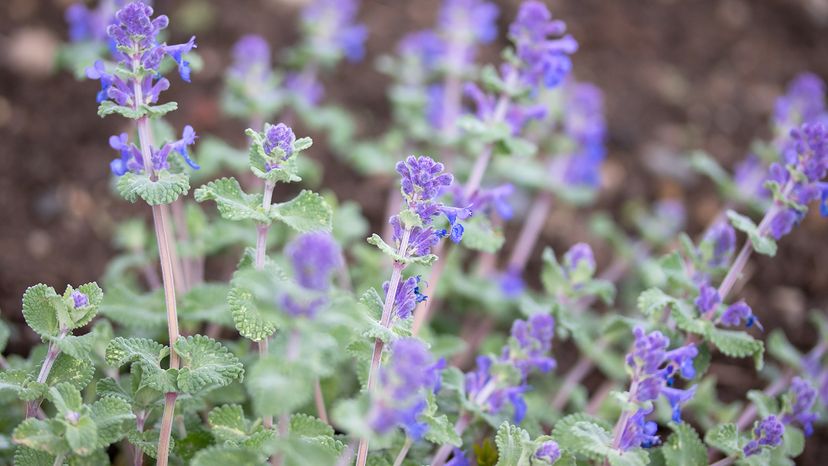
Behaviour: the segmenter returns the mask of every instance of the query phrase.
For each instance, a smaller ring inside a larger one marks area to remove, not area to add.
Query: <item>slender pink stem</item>
[[[405,264],[394,262],[391,276],[385,298],[380,324],[384,327],[389,327],[392,317],[392,312],[396,294]],[[367,389],[369,393],[373,391],[376,383],[377,375],[380,366],[384,342],[378,338],[375,341],[367,383]],[[356,466],[365,466],[367,460],[368,448],[368,440],[364,438],[359,441]],[[399,254],[405,256],[411,232],[411,228],[406,228],[403,233],[398,250]]]
[[[133,466],[142,466],[143,462],[143,449],[139,446],[133,444]],[[146,414],[143,410],[136,414],[136,429],[139,433],[143,432],[146,419]]]
[[[393,466],[401,466],[413,442],[410,437],[406,437],[406,439],[400,451],[396,457]]]
[[[266,254],[269,225],[265,224],[258,224],[256,228],[257,230],[257,236],[254,263],[254,268],[260,271],[264,269]],[[272,182],[266,181],[264,185],[263,192],[262,208],[266,214],[272,204],[272,197],[275,186]],[[262,358],[268,354],[268,337],[264,337],[258,344],[259,357]],[[263,416],[262,421],[264,427],[270,429],[273,425],[273,416]]]
[[[319,379],[316,378],[314,388],[314,396],[316,408],[318,416],[321,420],[327,424],[330,424],[326,408],[324,397]]]
[[[443,466],[448,458],[454,447],[449,444],[443,444],[438,450],[432,460],[431,466]],[[454,427],[455,431],[458,435],[462,435],[468,427],[472,418],[468,412],[462,411]]]
[[[49,342],[48,349],[45,358],[38,375],[37,382],[41,384],[45,383],[50,373],[53,366],[61,351],[55,342]],[[38,399],[30,401],[26,404],[26,417],[28,418],[38,416],[41,412],[40,405],[42,400],[38,398]],[[68,333],[68,329],[64,329],[59,332],[58,338],[64,338]]]
[[[540,235],[552,205],[553,197],[551,193],[547,191],[540,191],[536,196],[530,208],[511,255],[507,266],[509,270],[524,270],[533,249]]]

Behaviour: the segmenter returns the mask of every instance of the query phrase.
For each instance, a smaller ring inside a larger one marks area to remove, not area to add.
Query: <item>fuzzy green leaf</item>
[[[94,365],[88,360],[74,358],[64,354],[60,354],[52,367],[45,383],[49,386],[54,386],[60,383],[65,382],[70,383],[79,390],[83,390],[92,380],[95,370]]]
[[[254,410],[258,415],[280,415],[294,411],[309,401],[313,390],[313,374],[309,373],[301,362],[290,362],[281,357],[269,356],[258,360],[251,368],[246,381],[247,388],[252,398]],[[278,393],[278,398],[272,395]]]
[[[497,252],[503,246],[505,239],[503,233],[500,229],[496,229],[489,219],[484,216],[475,216],[463,222],[464,231],[462,241],[463,246],[469,249],[492,253]]]
[[[235,325],[241,335],[253,341],[260,341],[268,337],[274,333],[276,329],[276,324],[262,315],[257,306],[253,294],[250,290],[239,287],[235,287],[230,290],[227,297],[227,301],[230,308]]]
[[[141,338],[131,338],[117,337],[112,340],[106,350],[106,362],[116,368],[132,362],[139,365],[142,371],[142,383],[160,392],[169,392],[176,391],[175,376],[174,371],[161,369],[161,361],[169,355],[169,348],[152,340]]]
[[[142,105],[141,107],[145,115],[151,118],[157,118],[162,117],[171,111],[175,111],[178,107],[177,102],[172,101],[159,105]]]
[[[597,419],[581,413],[577,413],[565,417],[557,422],[551,436],[562,449],[583,455],[596,460],[604,458],[611,453],[611,440],[610,427]]]
[[[670,425],[674,432],[661,449],[661,451],[665,458],[666,466],[695,466],[707,464],[707,451],[698,434],[687,422]]]
[[[275,204],[270,207],[269,216],[274,220],[281,221],[300,233],[315,231],[323,231],[330,232],[332,228],[332,221],[333,211],[321,195],[308,190],[304,190],[291,201]]]
[[[83,401],[79,390],[75,387],[68,383],[61,383],[50,388],[48,396],[60,415],[64,416],[68,413],[80,411]]]
[[[802,356],[798,350],[790,343],[786,336],[784,331],[780,329],[775,329],[770,334],[767,341],[767,350],[770,355],[786,365],[793,368],[799,368],[802,363]]]
[[[495,441],[498,451],[498,461],[496,466],[529,466],[531,457],[534,453],[533,444],[527,432],[519,427],[512,425],[505,421],[498,429],[495,437]]]
[[[127,328],[143,331],[160,331],[166,327],[166,314],[162,289],[143,294],[138,294],[124,286],[108,289],[101,307],[101,313],[113,321]]]
[[[429,254],[424,256],[406,257],[398,253],[396,249],[389,245],[377,234],[374,234],[366,240],[367,242],[375,246],[385,254],[389,256],[395,261],[404,264],[409,264],[414,263],[429,266],[433,264],[437,260],[437,256],[433,254]]]
[[[190,463],[193,466],[203,466],[252,465],[260,465],[264,464],[260,454],[250,448],[241,446],[223,445],[217,445],[202,450],[195,454]]]
[[[91,417],[97,427],[98,441],[97,448],[103,448],[121,439],[127,434],[129,425],[135,417],[129,404],[121,398],[111,397],[107,397],[99,400],[92,404],[91,409]]]
[[[74,423],[65,423],[65,438],[74,453],[83,456],[91,454],[95,449],[98,442],[98,434],[97,427],[89,415],[83,415]]]
[[[728,455],[733,455],[741,453],[739,438],[739,434],[735,424],[723,424],[714,427],[707,432],[704,439],[706,444],[723,452]]]
[[[54,289],[43,284],[39,284],[30,287],[26,290],[23,296],[23,316],[28,326],[37,333],[42,336],[57,336],[60,331],[60,327],[56,307],[64,305],[60,296],[56,293]]]
[[[46,452],[53,455],[64,454],[70,449],[63,438],[64,428],[60,422],[52,419],[46,420],[41,420],[33,418],[28,418],[21,422],[13,431],[12,436],[14,443],[37,450]]]
[[[708,335],[709,340],[725,355],[739,358],[753,356],[757,371],[761,369],[763,365],[763,361],[764,345],[762,341],[754,339],[752,336],[743,331],[727,330],[716,328],[712,328]]]
[[[122,197],[129,202],[135,203],[139,197],[150,205],[170,204],[190,189],[188,176],[184,173],[173,173],[164,169],[157,173],[157,180],[153,180],[145,173],[136,173],[129,172],[118,178],[117,188]]]
[[[182,365],[178,373],[178,388],[185,393],[195,393],[209,386],[224,386],[243,376],[244,370],[243,366],[239,359],[220,343],[208,337],[200,335],[185,337],[180,337],[174,346],[174,350],[181,357]]]
[[[142,109],[137,109],[127,106],[121,106],[110,100],[101,101],[97,111],[99,117],[104,117],[113,114],[118,114],[126,118],[133,119],[141,118],[146,112]]]
[[[751,242],[753,247],[758,253],[774,257],[777,250],[777,244],[773,239],[761,233],[759,229],[751,219],[734,211],[730,210],[726,213],[733,227],[745,233]]]
[[[195,190],[194,195],[196,202],[202,202],[210,200],[215,201],[218,211],[223,218],[233,221],[250,220],[260,223],[270,224],[270,219],[265,213],[262,207],[262,194],[248,194],[243,191],[238,181],[234,178],[221,178],[204,185]]]
[[[306,437],[321,437],[319,436],[333,437],[335,432],[331,426],[320,419],[303,413],[298,413],[291,415],[289,434]]]
[[[212,409],[208,416],[208,423],[213,434],[217,441],[221,442],[232,441],[237,442],[246,438],[249,434],[249,423],[244,415],[243,408],[239,405],[226,405]]]
[[[46,394],[47,386],[37,382],[33,374],[27,370],[21,369],[10,369],[0,373],[0,393],[7,392],[12,392],[17,397],[24,401],[31,401],[42,397]]]

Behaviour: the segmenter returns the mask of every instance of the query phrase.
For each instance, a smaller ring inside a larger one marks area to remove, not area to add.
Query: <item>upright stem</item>
[[[547,191],[541,191],[536,196],[531,206],[510,257],[507,268],[509,270],[523,270],[525,267],[543,228],[545,222],[552,205],[553,195]]]
[[[63,466],[64,464],[64,460],[66,456],[65,454],[61,454],[57,455],[54,462],[53,461],[53,466]]]
[[[405,264],[394,261],[392,272],[384,302],[380,325],[387,328],[390,325],[395,297],[401,278]],[[375,341],[367,383],[367,389],[369,393],[374,389],[381,360],[384,343],[381,339],[377,338]],[[368,440],[364,438],[359,441],[356,466],[365,466],[367,460],[368,448]],[[403,233],[398,250],[399,254],[405,256],[411,232],[411,228],[406,228]]]
[[[47,353],[37,378],[37,382],[43,385],[46,381],[55,362],[61,351],[55,342],[49,342]],[[41,399],[37,399],[27,402],[26,417],[28,418],[37,416],[41,411],[40,409]],[[57,338],[63,339],[68,333],[68,329],[62,329]]]
[[[133,445],[133,466],[142,466],[143,462],[143,449],[137,445]],[[140,411],[136,417],[136,429],[139,433],[143,432],[144,428],[144,424],[146,419],[146,414],[144,411]]]
[[[257,236],[254,263],[255,269],[260,271],[264,269],[266,254],[269,225],[260,223],[257,227]],[[265,181],[263,192],[262,208],[266,214],[268,212],[272,203],[272,197],[275,186],[271,181]],[[258,344],[259,357],[262,358],[268,354],[268,337],[264,337]],[[262,421],[263,426],[268,429],[273,428],[273,416],[263,416]]]
[[[320,381],[318,378],[315,380],[314,391],[314,396],[316,408],[318,416],[321,420],[327,424],[330,424],[327,412],[324,397],[321,387]]]
[[[401,466],[413,442],[410,437],[406,436],[406,439],[400,451],[394,461],[393,466]]]

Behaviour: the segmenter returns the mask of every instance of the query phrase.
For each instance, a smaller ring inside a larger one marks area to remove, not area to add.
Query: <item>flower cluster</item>
[[[561,456],[560,446],[554,441],[547,441],[542,444],[535,452],[534,456],[539,459],[544,460],[551,464],[555,463]]]
[[[806,435],[810,436],[813,432],[813,422],[817,419],[817,415],[813,411],[813,406],[817,395],[816,391],[809,382],[799,377],[795,377],[792,381],[790,391],[791,406],[789,411],[782,416],[782,423],[789,424],[796,422],[801,425]]]
[[[600,181],[600,168],[606,154],[604,143],[606,128],[603,105],[603,95],[599,88],[589,83],[574,83],[566,88],[566,112],[563,123],[565,134],[576,144],[572,154],[567,157],[564,178],[564,182],[569,185],[582,186],[597,188]]]
[[[350,61],[355,62],[360,61],[364,56],[364,42],[367,36],[367,30],[364,25],[354,23],[359,5],[358,0],[316,0],[302,11],[302,25],[309,33],[309,40],[314,52],[322,56],[343,56]]]
[[[752,311],[748,304],[741,300],[730,305],[722,311],[718,318],[717,322],[728,327],[735,327],[741,325],[743,321],[745,325],[748,329],[755,325],[761,330],[763,329],[761,324]],[[702,315],[712,318],[720,308],[721,298],[717,290],[704,282],[699,288],[699,293],[695,301],[695,305]]]
[[[65,14],[65,18],[69,26],[69,37],[72,42],[104,42],[108,40],[107,27],[113,22],[116,9],[122,6],[124,2],[123,0],[117,0],[115,1],[104,1],[100,2],[97,8],[89,8],[83,3],[75,3],[68,7]],[[144,0],[144,3],[152,3],[148,0]]]
[[[74,309],[78,309],[89,305],[89,300],[88,296],[84,293],[78,290],[74,290],[71,294],[71,297],[73,301]]]
[[[401,190],[405,204],[408,210],[417,216],[422,226],[416,226],[411,229],[407,246],[403,253],[408,256],[420,256],[428,254],[433,246],[443,237],[447,235],[455,242],[460,242],[465,228],[457,221],[468,218],[472,212],[469,206],[463,207],[449,207],[438,201],[441,194],[452,184],[453,176],[444,172],[444,165],[426,156],[409,156],[404,161],[396,163],[396,171],[401,175]],[[405,228],[399,215],[390,219],[393,228],[394,240],[398,245],[404,236]],[[437,230],[432,225],[434,217],[442,214],[447,218],[450,230]]]
[[[793,129],[804,123],[816,123],[828,119],[825,107],[825,95],[826,87],[824,82],[816,75],[809,73],[803,73],[795,78],[789,85],[785,94],[776,100],[773,118],[778,134],[784,138]]]
[[[538,1],[527,1],[522,3],[516,19],[511,25],[509,31],[510,38],[515,45],[517,57],[520,61],[518,74],[521,83],[532,89],[536,89],[541,84],[549,88],[559,85],[571,69],[571,61],[569,56],[577,50],[578,44],[572,36],[565,35],[566,29],[565,22],[558,20],[552,20],[552,15],[544,4]]]
[[[716,268],[724,267],[729,264],[735,250],[736,244],[736,236],[735,231],[731,225],[725,221],[719,221],[706,231],[702,242],[710,245],[710,250],[705,258],[707,267]]]
[[[779,187],[781,199],[778,199],[772,208],[772,216],[768,226],[770,234],[777,240],[789,233],[795,225],[803,219],[807,210],[807,204],[816,199],[821,199],[820,210],[823,216],[828,216],[828,190],[822,181],[828,171],[828,131],[823,124],[805,124],[791,131],[792,149],[783,153],[784,165],[777,163],[771,164],[769,179]]]
[[[412,276],[407,279],[402,281],[398,287],[394,297],[392,312],[393,316],[401,320],[409,319],[415,309],[417,304],[426,300],[427,296],[423,295],[420,291],[419,283],[421,279],[420,276]],[[386,295],[388,292],[389,282],[383,283],[383,290]]]
[[[654,435],[657,429],[654,423],[646,421],[646,416],[653,411],[651,402],[663,395],[673,409],[672,419],[676,422],[681,422],[680,410],[682,405],[691,399],[695,392],[695,386],[685,390],[673,388],[676,373],[687,379],[692,379],[695,375],[693,362],[698,353],[693,343],[668,351],[669,339],[658,331],[647,333],[638,326],[634,331],[635,340],[633,350],[626,356],[626,363],[632,373],[631,387],[629,393],[629,401],[640,406],[623,424],[618,449],[625,450],[639,446],[647,446],[657,443],[659,439]]]
[[[467,374],[465,384],[469,399],[480,406],[483,410],[493,414],[501,412],[507,401],[513,406],[513,418],[516,423],[521,422],[526,412],[526,405],[522,394],[529,389],[527,378],[534,371],[545,373],[555,368],[557,362],[549,355],[554,334],[554,320],[551,316],[543,314],[535,314],[527,320],[516,320],[512,326],[510,339],[499,357],[478,356],[476,370]],[[509,371],[492,370],[496,367],[512,367],[515,371],[514,376],[502,375]]]
[[[325,293],[330,289],[332,277],[335,271],[342,266],[342,256],[340,248],[334,239],[327,233],[316,232],[301,235],[286,246],[285,253],[291,264],[294,272],[294,278],[301,289],[302,293],[287,293],[281,299],[282,306],[287,313],[293,316],[302,316],[313,318],[316,314],[328,301]]]
[[[422,438],[429,426],[417,418],[427,406],[427,393],[439,391],[441,370],[445,367],[445,361],[441,359],[436,361],[423,343],[415,338],[405,338],[396,341],[392,346],[390,362],[381,370],[378,388],[372,395],[373,404],[371,418],[371,427],[380,433],[385,433],[397,426],[403,428],[408,436],[415,440]]]
[[[232,63],[229,69],[230,74],[246,81],[250,81],[251,86],[264,82],[271,74],[271,53],[270,48],[266,40],[261,36],[253,34],[249,34],[242,37],[235,43],[232,49]]]
[[[763,446],[774,447],[782,444],[782,437],[784,433],[784,424],[778,420],[776,416],[770,415],[758,423],[754,430],[754,438],[747,443],[743,449],[744,456],[751,456],[759,453]]]
[[[184,129],[180,139],[165,143],[159,150],[152,146],[149,164],[152,171],[158,171],[171,168],[168,161],[169,156],[172,152],[179,154],[192,169],[200,169],[199,165],[189,156],[188,147],[194,144],[197,137],[192,127],[188,125]],[[128,172],[141,172],[146,167],[141,151],[134,143],[130,143],[126,132],[119,135],[110,137],[109,141],[110,147],[119,152],[121,157],[110,162],[110,170],[117,176],[122,176]]]
[[[183,57],[196,46],[194,37],[184,44],[174,45],[158,44],[158,33],[168,25],[168,18],[162,15],[152,19],[153,9],[145,3],[138,1],[127,4],[115,14],[116,22],[107,28],[107,33],[115,45],[113,53],[120,65],[111,75],[102,61],[98,61],[87,70],[87,77],[101,81],[101,89],[96,100],[100,102],[111,100],[126,111],[143,112],[148,105],[156,103],[161,92],[169,88],[170,82],[159,75],[159,68],[164,57],[169,56],[176,62],[182,79],[189,82],[190,74],[189,64]],[[115,176],[123,176],[127,171],[138,172],[145,170],[153,172],[169,168],[168,157],[171,152],[179,153],[192,168],[199,169],[198,165],[188,156],[187,147],[195,142],[196,134],[191,126],[185,126],[181,139],[163,145],[160,149],[150,148],[149,160],[144,160],[144,154],[133,144],[129,143],[127,133],[110,138],[111,147],[120,152],[120,158],[111,162],[110,167]]]

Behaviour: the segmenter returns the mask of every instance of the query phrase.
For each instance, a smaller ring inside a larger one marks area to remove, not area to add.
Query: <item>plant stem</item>
[[[45,383],[55,362],[61,351],[55,342],[49,342],[47,353],[36,381],[41,384]],[[27,402],[26,418],[35,417],[42,411],[40,409],[41,399],[38,399]],[[63,338],[68,334],[68,329],[61,329],[58,336],[59,340]]]
[[[380,324],[384,327],[389,327],[392,317],[392,313],[395,297],[401,278],[405,264],[395,261],[393,265],[392,272],[385,298],[383,308]],[[367,389],[369,393],[374,389],[381,360],[384,343],[381,339],[376,338],[369,370],[367,385]],[[367,460],[368,448],[368,440],[364,438],[359,441],[356,466],[365,466]],[[406,227],[403,233],[398,250],[399,255],[405,256],[411,232],[411,228]]]
[[[63,466],[64,464],[64,460],[66,456],[65,454],[60,454],[58,455],[57,455],[53,464],[53,466]]]
[[[323,393],[321,387],[319,378],[315,379],[314,392],[314,396],[317,414],[320,419],[327,424],[330,424],[327,412]]]
[[[406,437],[406,439],[402,447],[394,461],[393,466],[401,466],[413,442],[410,437]]]
[[[529,210],[507,265],[508,270],[518,270],[522,271],[525,267],[543,228],[545,222],[552,205],[553,197],[551,193],[547,191],[540,191],[536,196]]]
[[[143,449],[137,445],[133,445],[133,466],[142,466],[143,462]],[[136,429],[139,433],[143,432],[144,428],[144,424],[146,419],[146,414],[144,411],[140,411],[136,416]]]
[[[727,457],[722,459],[716,462],[711,464],[710,466],[727,466],[735,462],[735,458],[729,456]]]
[[[576,363],[566,374],[561,385],[552,401],[552,407],[557,411],[561,411],[566,405],[572,392],[593,368],[594,364],[590,358],[585,356],[578,359]],[[598,352],[604,351],[608,343],[605,338],[600,338],[596,344],[595,349]]]
[[[269,230],[269,225],[265,224],[257,224],[257,236],[254,263],[255,269],[259,271],[264,269],[267,245],[267,238]],[[262,207],[265,213],[268,214],[272,201],[272,197],[275,186],[273,182],[265,181],[263,191]],[[258,344],[258,351],[260,360],[268,354],[268,337],[264,337]],[[262,416],[262,422],[263,426],[268,429],[273,428],[273,416]]]

